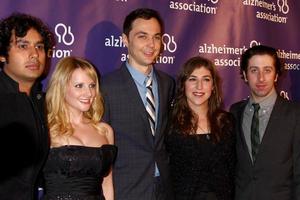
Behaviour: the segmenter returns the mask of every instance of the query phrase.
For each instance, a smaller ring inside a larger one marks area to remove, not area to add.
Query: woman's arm
[[[113,185],[112,170],[112,166],[109,173],[106,177],[105,176],[102,185],[103,193],[106,200],[114,200],[114,189]],[[104,125],[107,130],[106,135],[107,139],[109,144],[114,144],[114,136],[112,128],[107,124],[105,123]]]

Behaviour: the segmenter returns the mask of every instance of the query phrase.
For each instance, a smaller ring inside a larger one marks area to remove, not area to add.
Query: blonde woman
[[[45,199],[92,200],[104,199],[109,200],[113,199],[113,187],[111,166],[116,156],[116,148],[113,144],[113,130],[109,125],[101,121],[103,113],[103,102],[101,94],[99,91],[99,80],[95,68],[87,61],[83,59],[74,57],[65,57],[57,65],[48,84],[46,98],[48,125],[51,142],[51,149],[44,169],[45,187]]]

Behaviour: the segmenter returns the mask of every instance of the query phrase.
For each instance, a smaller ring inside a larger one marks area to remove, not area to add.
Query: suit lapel
[[[157,80],[158,98],[159,104],[158,109],[156,133],[155,138],[155,142],[161,141],[161,139],[164,135],[169,113],[168,113],[170,106],[172,95],[171,97],[172,93],[173,88],[172,83],[165,79],[163,74],[159,71],[155,70],[155,67],[154,70]]]
[[[283,108],[282,103],[283,102],[281,98],[281,97],[278,96],[276,100],[272,111],[270,117],[264,134],[259,148],[258,155],[259,157],[259,153],[263,151],[265,146],[264,144],[268,141],[272,141],[272,134],[276,128],[280,123],[280,119],[281,113],[284,113],[280,110]]]
[[[161,111],[161,108],[164,108],[166,101],[165,97],[166,98],[164,94],[165,94],[165,90],[163,81],[159,73],[159,72],[154,69],[154,71],[157,81],[158,96],[159,106],[157,108],[157,113],[158,111],[157,118],[155,136],[156,139],[155,140],[157,141],[161,134],[159,133],[161,133],[162,115],[162,113],[165,111]]]
[[[246,142],[245,135],[243,129],[243,122],[244,112],[248,103],[249,100],[245,101],[244,101],[237,113],[238,118],[239,122],[238,120],[237,124],[238,122],[239,132],[240,137],[239,138],[243,148],[244,148],[247,153],[248,151],[248,160],[249,160],[251,164],[252,162],[252,161],[249,150]]]
[[[238,125],[239,129],[240,139],[242,141],[240,141],[243,145],[244,148],[247,148],[247,146],[244,133],[243,130],[243,116],[244,116],[243,114],[245,110],[246,106],[248,102],[249,101],[245,101],[241,107],[238,111],[237,116],[238,114],[238,118],[239,122],[238,120],[239,127]]]
[[[121,68],[121,70],[123,77],[123,82],[125,86],[125,91],[127,94],[128,98],[128,102],[130,102],[133,104],[131,105],[136,105],[136,113],[137,111],[140,115],[142,120],[147,128],[147,129],[151,136],[153,136],[152,135],[149,122],[148,119],[145,107],[138,91],[138,89],[132,77],[125,64],[123,64]]]

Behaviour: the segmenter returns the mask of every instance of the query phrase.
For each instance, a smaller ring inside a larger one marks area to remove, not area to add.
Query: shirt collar
[[[148,79],[148,77],[153,77],[153,67],[151,70],[149,74],[150,75],[146,75],[137,70],[133,67],[127,62],[126,61],[126,66],[134,80],[140,84],[143,85],[145,85],[145,83]]]
[[[272,93],[260,102],[258,102],[260,106],[261,109],[264,110],[270,110],[274,106],[277,96],[276,90],[274,89],[270,92]],[[252,97],[250,97],[248,105],[252,108],[252,104],[255,103]]]
[[[9,83],[9,87],[11,91],[16,92],[20,92],[19,89],[19,83],[13,79],[8,75],[3,71],[5,70],[0,70],[0,76],[1,76]],[[42,92],[42,84],[40,82],[36,81],[32,87],[30,92],[30,96],[35,95],[36,95],[36,93]]]
[[[1,71],[1,76],[8,82],[10,87],[13,88],[14,91],[19,91],[19,86],[18,82],[17,82],[14,80],[4,72],[3,68]]]

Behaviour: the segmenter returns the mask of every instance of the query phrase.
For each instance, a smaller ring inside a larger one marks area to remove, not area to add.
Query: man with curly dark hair
[[[283,98],[278,93],[276,89],[277,82],[283,71],[283,66],[275,48],[263,45],[258,45],[250,48],[242,54],[241,61],[240,72],[244,81],[249,87],[250,97],[232,105],[230,110],[233,114],[235,119],[236,145],[236,151],[237,159],[235,185],[235,200],[292,200],[300,199],[300,113],[300,104]]]
[[[1,138],[0,147],[0,154],[2,170],[0,172],[0,199],[4,200],[8,199],[12,200],[16,199],[21,200],[37,199],[37,189],[40,172],[47,156],[49,145],[48,137],[44,117],[44,98],[40,81],[45,73],[50,60],[47,56],[47,52],[52,49],[54,42],[53,34],[45,24],[40,19],[26,14],[19,13],[15,13],[0,21],[0,68],[0,134]]]

